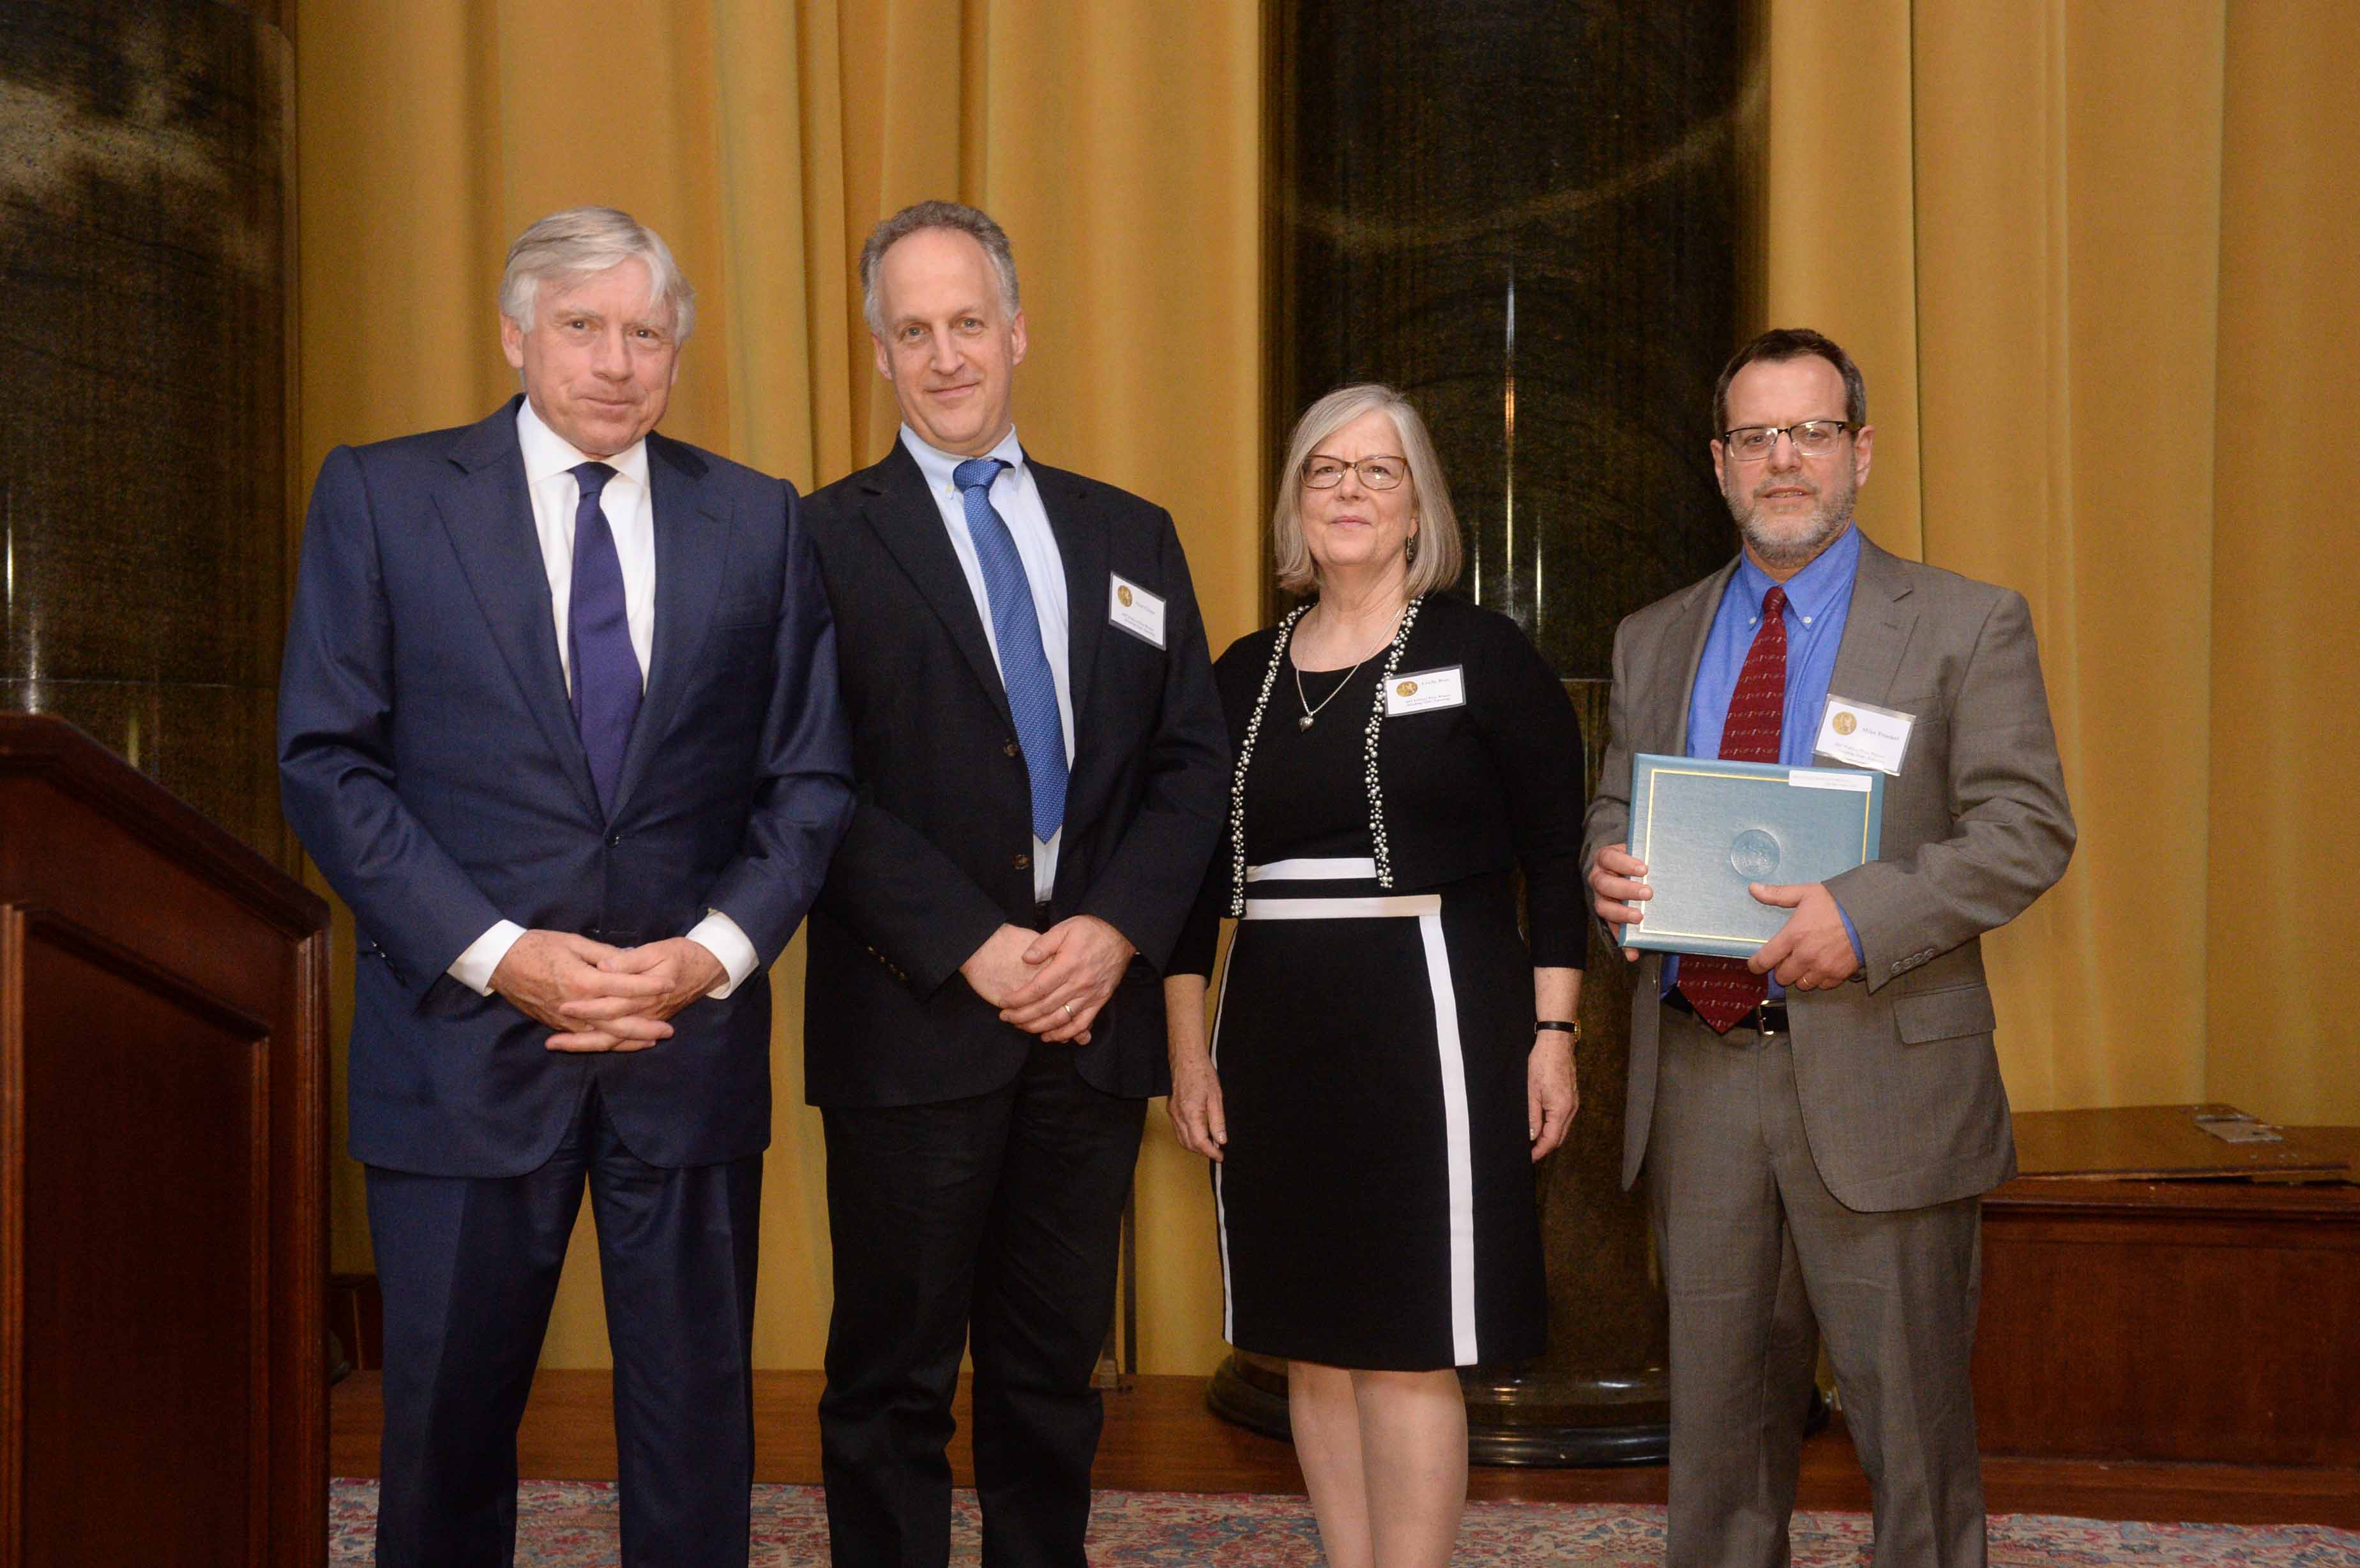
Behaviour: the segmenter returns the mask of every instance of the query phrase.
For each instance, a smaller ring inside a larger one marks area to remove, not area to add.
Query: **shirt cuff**
[[[503,919],[479,937],[448,966],[447,973],[454,979],[483,996],[493,996],[491,982],[494,973],[516,942],[525,934],[525,928]]]
[[[726,980],[705,995],[715,999],[726,999],[756,971],[759,957],[750,941],[732,919],[718,909],[709,909],[705,919],[687,933],[687,939],[704,946],[726,970]]]
[[[1864,964],[1864,953],[1861,938],[1849,914],[1843,910],[1840,901],[1838,901],[1839,913],[1854,953],[1856,964]]]

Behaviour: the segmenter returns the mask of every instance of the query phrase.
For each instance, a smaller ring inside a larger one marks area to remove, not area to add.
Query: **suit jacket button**
[[[610,834],[606,841],[607,847],[618,847],[622,841],[621,834]]]
[[[1031,865],[1030,855],[1022,852],[1013,856],[1013,868],[1021,871],[1029,869]]]
[[[1020,748],[1018,743],[1012,739],[1003,744],[1003,754],[1010,758],[1014,758],[1020,757]]]

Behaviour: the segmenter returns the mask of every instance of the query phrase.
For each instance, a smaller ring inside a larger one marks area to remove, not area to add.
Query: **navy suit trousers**
[[[752,1465],[751,1339],[762,1159],[759,1154],[719,1165],[665,1168],[643,1162],[622,1143],[593,1084],[555,1153],[541,1169],[515,1178],[448,1178],[368,1168],[368,1215],[385,1305],[384,1432],[376,1562],[385,1568],[508,1568],[515,1556],[517,1435],[585,1181],[593,1201],[614,1363],[624,1564],[685,1568],[741,1568],[748,1563]]]

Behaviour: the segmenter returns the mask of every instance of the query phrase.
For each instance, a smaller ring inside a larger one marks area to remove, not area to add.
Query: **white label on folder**
[[[1465,704],[1463,666],[1453,666],[1434,670],[1396,675],[1387,685],[1384,693],[1387,716],[1398,716]]]
[[[1897,778],[1914,724],[1914,715],[1831,695],[1827,700],[1820,728],[1814,744],[1814,752],[1855,767],[1869,768]]]
[[[1788,781],[1792,787],[1851,791],[1866,793],[1871,791],[1872,780],[1863,774],[1798,768],[1790,771]]]

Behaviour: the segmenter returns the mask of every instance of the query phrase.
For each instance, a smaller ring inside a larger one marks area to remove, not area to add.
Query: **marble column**
[[[11,414],[0,430],[0,589],[6,618],[0,708],[56,713],[76,723],[272,859],[291,866],[294,848],[279,814],[273,739],[275,689],[290,572],[292,52],[279,9],[156,0],[14,0],[0,15],[0,333],[9,351]]]
[[[1463,592],[1519,619],[1576,695],[1595,769],[1603,746],[1612,632],[1621,616],[1716,569],[1734,548],[1707,452],[1712,385],[1751,317],[1760,88],[1754,5],[1733,0],[1279,0],[1270,7],[1273,452],[1302,407],[1338,384],[1376,378],[1404,390],[1432,425],[1470,550]],[[1660,1458],[1666,1446],[1665,1311],[1641,1200],[1620,1187],[1629,980],[1594,939],[1579,1058],[1583,1105],[1568,1144],[1537,1171],[1548,1253],[1551,1349],[1532,1366],[1480,1367],[1465,1375],[1475,1458],[1501,1464],[1640,1463]],[[1284,1366],[1236,1355],[1216,1377],[1211,1402],[1233,1418],[1284,1433]]]

